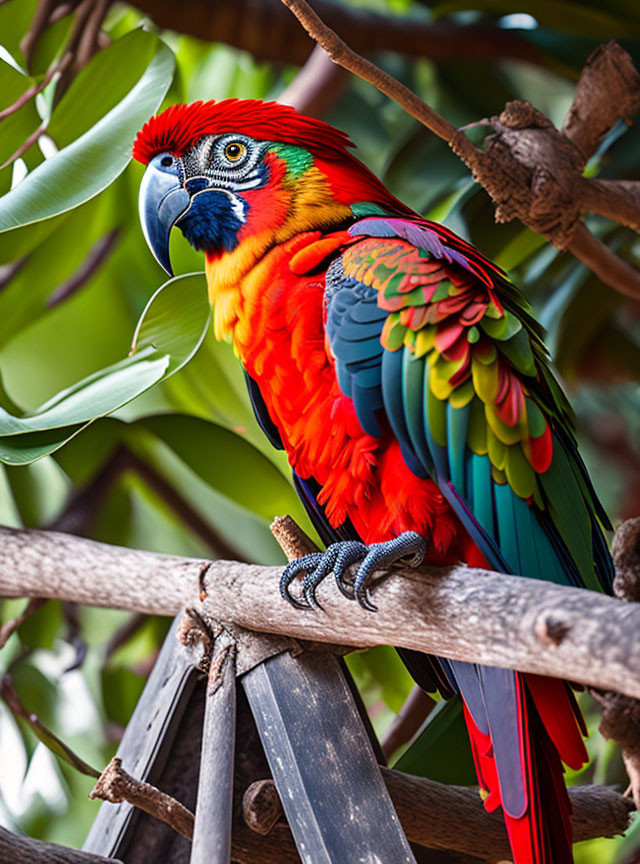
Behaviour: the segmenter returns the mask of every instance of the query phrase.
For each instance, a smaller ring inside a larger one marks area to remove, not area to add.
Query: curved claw
[[[338,588],[345,597],[356,600],[364,609],[374,612],[377,608],[370,599],[367,583],[375,570],[392,565],[403,559],[409,566],[418,566],[426,555],[427,544],[424,538],[415,532],[405,532],[392,540],[368,546],[358,541],[344,541],[330,545],[324,553],[313,553],[290,562],[284,570],[280,582],[281,596],[294,606],[301,609],[322,608],[316,596],[317,589],[324,579],[333,571]],[[294,598],[288,589],[296,577],[305,572],[301,599]],[[361,561],[353,587],[345,583],[345,573],[356,561]]]
[[[369,548],[365,544],[355,541],[350,542],[342,544],[337,556],[335,564],[333,569],[336,583],[340,591],[348,600],[355,600],[355,595],[353,587],[344,581],[346,570],[360,559],[365,559]]]
[[[405,532],[392,540],[368,546],[367,554],[358,571],[354,585],[354,595],[361,607],[370,611],[377,611],[377,607],[372,603],[366,586],[367,582],[374,571],[383,567],[392,565],[404,559],[409,566],[418,566],[423,560],[427,550],[426,540],[416,532]]]
[[[310,608],[310,604],[305,596],[305,602],[297,599],[290,593],[289,588],[291,584],[301,572],[313,571],[321,562],[323,556],[322,553],[313,553],[291,561],[284,569],[279,584],[281,596],[296,608],[303,609]]]

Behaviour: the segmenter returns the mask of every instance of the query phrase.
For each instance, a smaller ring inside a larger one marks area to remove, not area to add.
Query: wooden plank
[[[177,632],[181,615],[175,618],[117,750],[126,770],[138,779],[154,783],[164,769],[181,720],[196,683],[197,675],[193,654],[178,641]],[[118,805],[104,801],[83,845],[83,850],[108,857],[118,857],[123,853],[135,828],[138,813],[133,806],[125,802]]]
[[[266,661],[241,678],[282,803],[302,861],[306,864],[360,864],[363,860],[382,864],[415,864],[415,859],[394,809],[351,693],[335,657],[327,654],[305,653],[296,658],[283,654]]]

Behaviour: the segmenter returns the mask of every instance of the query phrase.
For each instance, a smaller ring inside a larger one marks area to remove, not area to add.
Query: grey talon
[[[418,566],[423,560],[427,550],[427,544],[424,538],[415,532],[406,532],[391,540],[369,545],[356,541],[345,541],[331,544],[324,553],[314,553],[290,562],[284,570],[280,582],[280,592],[287,601],[298,608],[322,608],[316,596],[317,588],[332,571],[338,588],[345,597],[357,600],[362,607],[370,611],[376,611],[377,607],[371,601],[367,585],[374,571],[389,567],[401,561],[409,566]],[[294,598],[288,589],[296,577],[305,572],[301,599]],[[353,587],[345,581],[345,573],[357,561],[361,561]]]

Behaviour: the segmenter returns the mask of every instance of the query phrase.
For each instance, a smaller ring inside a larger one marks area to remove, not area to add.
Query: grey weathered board
[[[207,686],[194,831],[190,864],[229,864],[231,857],[231,844],[236,718],[236,690],[234,641],[224,632],[216,637]]]
[[[302,861],[306,864],[415,864],[415,859],[401,827],[352,696],[336,657],[331,655],[307,653],[295,658],[286,653],[270,659],[243,675],[242,681],[279,794]]]
[[[185,709],[193,691],[198,674],[192,655],[177,639],[177,629],[181,616],[177,616],[173,623],[117,750],[126,771],[138,779],[153,782],[163,770]],[[86,851],[109,857],[117,857],[125,849],[133,828],[135,808],[128,803],[114,804],[103,802],[82,848]]]

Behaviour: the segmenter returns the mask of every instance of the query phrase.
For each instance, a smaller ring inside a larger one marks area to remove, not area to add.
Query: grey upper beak
[[[151,162],[146,169],[140,188],[139,201],[139,211],[142,228],[147,244],[158,262],[169,275],[173,276],[169,252],[169,239],[172,228],[189,207],[191,198],[188,192],[184,189],[176,172],[172,170],[165,170]]]

